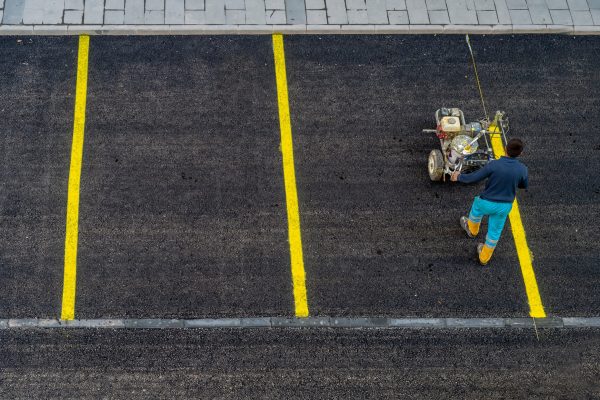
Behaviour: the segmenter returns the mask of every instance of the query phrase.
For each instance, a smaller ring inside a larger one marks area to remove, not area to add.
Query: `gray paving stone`
[[[389,23],[392,25],[408,25],[409,21],[408,12],[404,10],[390,10],[389,12],[388,10],[388,15]]]
[[[432,10],[428,12],[429,14],[429,19],[431,24],[435,24],[444,25],[451,23],[450,22],[449,16],[447,10]]]
[[[573,20],[572,22],[571,14],[569,10],[550,10],[551,16],[554,24],[561,25],[573,25]]]
[[[546,3],[549,9],[568,9],[568,5],[566,1],[567,0],[546,0]]]
[[[475,9],[479,11],[495,11],[495,5],[494,0],[475,0]]]
[[[275,25],[285,25],[287,22],[286,12],[283,10],[266,10],[265,13],[265,18],[266,24]]]
[[[3,9],[4,7],[4,0],[0,0],[0,9]],[[1,22],[1,17],[0,20]]]
[[[386,6],[387,10],[406,10],[406,1],[404,0],[386,0]]]
[[[446,326],[450,328],[500,328],[505,327],[505,323],[504,319],[500,318],[446,318]]]
[[[563,317],[563,323],[564,327],[600,327],[600,318],[596,317],[587,318],[571,317]]]
[[[451,23],[461,25],[473,25],[477,24],[477,17],[474,5],[468,6],[467,1],[463,0],[447,0],[448,11]]]
[[[600,9],[594,9],[590,10],[594,24],[595,25],[600,25]]]
[[[348,23],[350,24],[357,25],[363,25],[368,23],[368,17],[367,10],[347,10]]]
[[[429,19],[426,4],[424,0],[406,0],[406,2],[409,19],[410,24],[429,24]]]
[[[316,25],[322,25],[327,24],[327,18],[326,11],[324,10],[307,10],[307,24]]]
[[[389,322],[389,327],[404,328],[408,327],[415,328],[442,328],[446,326],[446,322],[445,319],[439,318],[391,318]]]
[[[330,323],[332,327],[351,328],[365,328],[388,327],[389,325],[389,320],[386,318],[353,318],[339,317],[337,318],[331,318]]]
[[[526,0],[506,0],[507,5],[510,10],[518,9],[522,10],[526,10],[528,8]]]
[[[76,320],[62,321],[62,326],[66,328],[108,328],[112,329],[125,327],[125,323],[123,319],[89,319],[85,320]]]
[[[4,12],[1,8],[0,11],[0,26],[2,23]]]
[[[6,0],[5,3],[2,24],[19,24],[23,22],[23,17],[25,5],[25,0]]]
[[[535,6],[530,6],[529,10],[531,18],[533,24],[542,24],[544,25],[553,23],[549,10],[545,7]]]
[[[265,9],[270,10],[268,9],[275,10],[285,10],[285,0],[265,0]]]
[[[64,13],[64,23],[67,24],[82,24],[83,18],[83,11],[81,10],[66,10]]]
[[[434,10],[447,10],[446,0],[426,0],[426,5],[427,9],[431,11]]]
[[[530,15],[528,10],[510,10],[511,18],[512,21],[514,25],[531,25],[532,23]]]
[[[349,10],[366,10],[367,8],[366,1],[364,0],[346,0],[346,8]]]
[[[236,327],[241,327],[241,320],[238,318],[224,318],[220,319],[200,319],[184,320],[184,327],[189,328],[213,328]]]
[[[490,25],[495,25],[499,23],[496,11],[487,11],[483,10],[481,11],[477,11],[477,15],[479,24]]]
[[[104,20],[104,24],[109,25],[120,25],[124,24],[124,10],[106,10],[105,13]]]
[[[494,2],[496,9],[496,13],[498,18],[499,24],[508,25],[512,23],[508,7],[506,3],[506,0],[494,0]]]
[[[44,0],[28,0],[25,4],[25,8],[23,12],[23,24],[43,24],[44,14]]]
[[[123,320],[125,328],[132,328],[155,329],[164,329],[183,328],[184,324],[183,320],[174,319],[170,320],[166,319],[126,319]]]
[[[348,20],[346,8],[344,0],[326,0],[326,6],[328,18],[328,24],[347,24]]]
[[[244,327],[250,328],[254,327],[258,328],[259,327],[271,327],[271,319],[267,317],[260,317],[256,318],[242,318],[241,321],[241,326]],[[282,11],[274,11],[278,13]]]
[[[600,0],[587,0],[588,4],[590,9],[600,9]]]
[[[64,0],[46,0],[44,3],[44,16],[43,18],[44,24],[58,24],[62,23],[63,19],[64,5]]]
[[[165,0],[145,0],[145,10],[148,11],[155,11],[164,10],[165,4]]]
[[[244,10],[245,8],[245,1],[243,0],[225,0],[225,9],[228,10]]]
[[[125,8],[125,0],[105,0],[105,9],[116,10],[124,10]]]
[[[144,24],[144,0],[127,0],[125,4],[125,12],[124,23],[133,25],[138,24]]]
[[[206,24],[212,24],[216,25],[221,24],[225,24],[225,7],[224,0],[205,0],[205,12]]]
[[[262,25],[266,23],[266,15],[265,4],[263,0],[245,0],[246,8],[246,24],[253,24]]]
[[[329,317],[318,317],[296,318],[286,318],[275,317],[271,318],[271,326],[273,327],[329,327],[331,324]]]
[[[164,11],[150,10],[149,11],[145,11],[145,24],[156,25],[160,25],[165,24],[165,22]]]
[[[285,8],[286,22],[289,24],[306,24],[306,10],[304,0],[285,0]]]
[[[204,10],[205,8],[205,0],[185,0],[185,9],[188,10]]]
[[[245,11],[243,10],[227,10],[225,11],[226,19],[226,23],[230,25],[241,25],[245,24]]]
[[[68,10],[83,10],[84,8],[84,0],[65,0],[65,9]],[[107,0],[108,3],[111,0]]]
[[[367,7],[368,21],[369,24],[388,24],[388,17],[386,7],[386,0],[366,0]]]
[[[569,7],[570,11],[585,11],[589,10],[589,7],[586,0],[567,0]]]
[[[104,0],[85,0],[84,17],[84,24],[102,24],[104,19]]]
[[[185,11],[184,18],[184,20],[185,24],[192,25],[202,25],[206,23],[205,12],[201,10],[188,10],[190,11]]]
[[[534,6],[543,7],[547,8],[547,6],[545,0],[526,0],[528,8],[530,8]]]
[[[309,9],[316,10],[325,10],[325,0],[305,0],[306,9],[309,10]]]
[[[165,24],[185,24],[185,0],[166,0],[165,7]]]

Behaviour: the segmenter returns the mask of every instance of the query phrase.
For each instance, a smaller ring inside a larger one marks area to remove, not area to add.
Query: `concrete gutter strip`
[[[583,35],[600,35],[600,26],[539,25],[431,25],[0,25],[0,36],[5,35],[77,35],[81,34],[94,35],[233,35],[252,34],[261,35],[279,33],[291,35],[296,34],[467,34],[560,34]]]
[[[67,321],[55,319],[0,319],[0,329],[63,328],[124,329],[184,329],[263,328],[318,328],[383,329],[522,329],[590,328],[600,328],[600,317],[554,317],[541,319],[523,318],[396,318],[374,317],[312,317],[304,318],[282,317],[255,317],[253,318],[160,319],[88,319]]]

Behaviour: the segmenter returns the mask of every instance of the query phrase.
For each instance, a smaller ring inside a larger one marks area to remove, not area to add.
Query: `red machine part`
[[[440,124],[438,124],[436,130],[437,131],[436,135],[439,139],[443,140],[447,138],[447,134],[446,132],[442,130],[442,125]]]

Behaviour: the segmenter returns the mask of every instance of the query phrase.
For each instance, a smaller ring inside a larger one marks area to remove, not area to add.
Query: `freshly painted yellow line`
[[[61,319],[66,320],[74,320],[74,315],[76,291],[76,277],[78,233],[79,202],[81,169],[83,150],[86,105],[88,70],[89,36],[81,35],[79,39],[77,75],[74,120],[68,187],[64,266],[64,276]]]
[[[281,147],[287,208],[288,230],[288,237],[290,249],[291,267],[295,305],[295,313],[297,317],[307,317],[309,314],[306,287],[300,227],[300,223],[293,151],[293,145],[289,107],[287,80],[283,39],[282,34],[275,34],[272,36],[275,65],[281,140]]]
[[[543,307],[532,263],[532,256],[528,246],[517,200],[515,198],[509,217],[515,244],[528,299],[530,310],[530,316],[534,318],[545,318],[546,314]],[[505,155],[503,142],[499,133],[493,133],[491,137],[492,146],[496,159]]]

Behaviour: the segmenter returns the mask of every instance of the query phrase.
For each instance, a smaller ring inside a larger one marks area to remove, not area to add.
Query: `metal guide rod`
[[[474,69],[476,81],[478,88],[486,120],[489,122],[489,117],[485,104],[484,97],[483,93],[478,74],[478,72],[475,60],[473,51],[471,45],[469,36],[467,33],[466,38],[466,40],[470,53],[472,60],[472,62]]]

